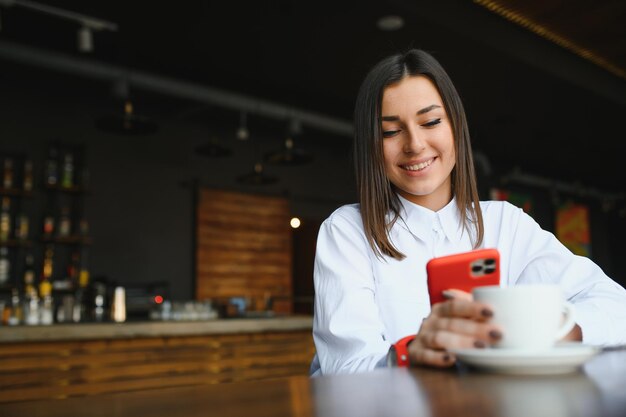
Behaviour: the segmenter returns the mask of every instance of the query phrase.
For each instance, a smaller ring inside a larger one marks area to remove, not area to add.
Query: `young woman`
[[[532,283],[558,283],[569,301],[575,304],[577,327],[565,338],[593,344],[626,344],[626,291],[603,273],[601,269],[587,258],[575,256],[521,210],[505,202],[480,202],[478,198],[469,133],[461,100],[446,72],[432,56],[420,49],[382,59],[367,75],[358,94],[355,111],[354,159],[360,204],[344,206],[335,211],[321,226],[318,238],[314,277],[316,294],[313,332],[317,353],[311,366],[311,375],[372,370],[396,359],[396,350],[408,351],[407,360],[400,359],[401,364],[447,367],[455,363],[453,348],[483,348],[502,337],[502,330],[485,321],[493,314],[488,306],[472,301],[469,294],[450,292],[448,301],[430,307],[426,283],[426,263],[432,258],[484,247],[499,249],[501,256],[501,281],[504,286]]]

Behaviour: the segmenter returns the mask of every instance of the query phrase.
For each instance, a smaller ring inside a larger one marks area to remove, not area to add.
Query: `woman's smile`
[[[425,170],[435,161],[436,157],[432,157],[425,160],[421,160],[421,162],[418,161],[414,162],[410,162],[399,166],[401,167],[401,168],[411,172],[421,172]]]

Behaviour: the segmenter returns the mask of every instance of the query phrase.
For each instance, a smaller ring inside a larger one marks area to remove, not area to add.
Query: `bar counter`
[[[145,322],[86,324],[76,324],[41,326],[0,327],[0,403],[61,398],[169,387],[190,386],[265,379],[290,376],[306,375],[314,350],[311,332],[313,318],[306,316],[264,318],[244,318],[189,322]]]
[[[252,333],[312,330],[312,316],[280,316],[266,318],[249,318],[221,319],[201,321],[155,321],[116,323],[97,323],[57,324],[49,326],[0,326],[0,343],[15,342],[35,342],[96,339],[108,339],[154,337],[193,336],[219,334]]]

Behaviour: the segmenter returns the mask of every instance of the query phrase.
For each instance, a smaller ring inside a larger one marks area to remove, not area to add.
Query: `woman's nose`
[[[425,147],[424,138],[417,132],[413,129],[409,129],[405,138],[403,146],[403,151],[408,154],[417,154],[421,152]]]

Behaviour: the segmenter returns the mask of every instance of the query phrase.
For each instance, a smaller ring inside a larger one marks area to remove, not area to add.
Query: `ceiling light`
[[[377,22],[377,26],[380,30],[385,31],[394,31],[402,29],[404,26],[404,20],[402,17],[395,15],[387,15],[379,18]]]
[[[78,31],[77,36],[78,50],[83,53],[88,53],[93,52],[93,36],[92,29],[86,26],[82,26]]]
[[[237,182],[249,185],[267,185],[277,183],[278,179],[274,177],[268,176],[263,173],[263,165],[260,163],[256,163],[253,172],[237,177]]]
[[[227,157],[232,155],[232,151],[219,143],[219,139],[216,137],[212,137],[207,144],[195,148],[195,152],[202,156],[213,158]]]
[[[249,139],[249,132],[247,128],[247,115],[245,112],[241,112],[240,117],[240,123],[238,128],[236,132],[236,137],[238,140],[245,141]]]
[[[157,124],[149,118],[135,114],[133,104],[130,99],[125,99],[124,106],[122,114],[108,115],[101,117],[97,119],[95,125],[97,129],[110,133],[129,135],[142,135],[155,133],[157,129]]]
[[[101,31],[106,30],[116,32],[118,28],[117,24],[97,18],[79,13],[40,3],[30,0],[0,0],[0,6],[9,7],[22,7],[37,12],[78,23],[81,26],[77,34],[78,51],[83,52],[93,52],[93,31]]]
[[[313,160],[313,155],[309,152],[303,149],[296,148],[295,145],[294,138],[301,134],[301,124],[295,119],[291,121],[287,137],[284,143],[284,148],[280,150],[269,153],[265,155],[265,161],[270,164],[277,165],[300,165],[308,163]]]
[[[293,217],[290,221],[290,226],[294,229],[296,229],[300,227],[301,223],[300,219],[297,217]]]

